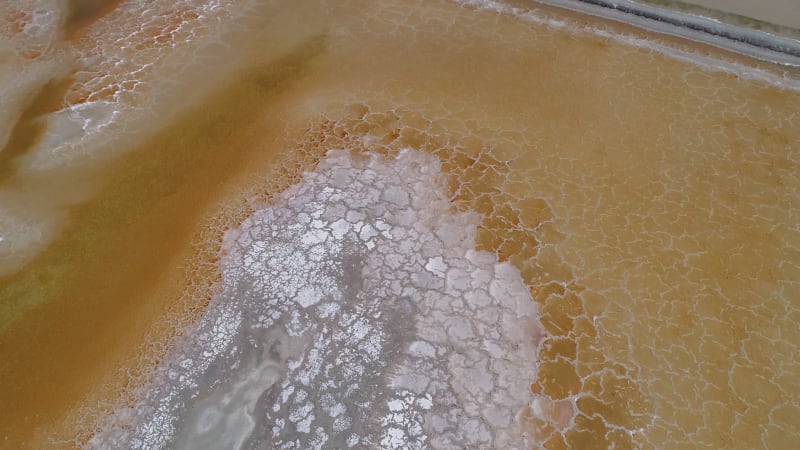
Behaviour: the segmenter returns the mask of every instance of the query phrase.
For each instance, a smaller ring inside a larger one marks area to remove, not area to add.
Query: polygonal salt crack
[[[342,151],[331,151],[313,173],[307,173],[299,184],[284,192],[276,203],[258,211],[225,237],[221,291],[182,345],[175,349],[154,385],[147,387],[137,408],[135,426],[127,432],[122,427],[99,434],[92,442],[97,447],[120,445],[135,448],[267,448],[290,449],[333,448],[523,448],[527,444],[514,416],[533,400],[528,385],[535,376],[536,347],[541,330],[535,307],[517,271],[509,264],[498,264],[495,255],[473,250],[478,216],[454,211],[448,200],[436,157],[406,149],[393,158],[370,155],[357,159]]]

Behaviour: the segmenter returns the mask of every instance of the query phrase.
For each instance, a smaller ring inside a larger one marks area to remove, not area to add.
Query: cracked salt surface
[[[89,446],[97,448],[265,448],[288,449],[337,448],[522,448],[530,445],[515,416],[534,402],[529,383],[535,378],[537,346],[542,332],[537,311],[517,270],[507,263],[498,263],[495,255],[473,250],[479,216],[470,212],[455,212],[447,197],[437,158],[421,152],[405,149],[393,157],[370,155],[353,158],[345,151],[331,151],[312,173],[226,235],[221,263],[222,288],[198,322],[160,368],[152,384],[142,388],[136,408],[116,413],[113,425],[94,436]]]

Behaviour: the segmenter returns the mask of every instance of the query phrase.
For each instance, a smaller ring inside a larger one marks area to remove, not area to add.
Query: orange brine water
[[[325,208],[351,208],[351,226],[324,215],[317,218],[332,237],[357,235],[351,256],[325,253],[344,281],[342,298],[381,298],[372,288],[397,277],[405,292],[375,307],[407,328],[368,321],[375,336],[385,336],[386,355],[410,354],[390,370],[379,359],[364,365],[393,386],[413,386],[430,345],[448,362],[425,375],[448,372],[447,388],[478,426],[456,420],[436,433],[437,393],[389,411],[414,411],[424,433],[394,436],[442,448],[466,442],[558,448],[789,448],[798,432],[798,263],[798,158],[800,95],[797,80],[778,67],[705,46],[578,14],[523,3],[391,2],[74,2],[61,11],[32,1],[3,5],[2,87],[0,173],[0,404],[1,448],[132,445],[129,436],[191,447],[207,437],[187,426],[157,437],[141,434],[153,416],[154,385],[185,400],[172,419],[192,424],[191,404],[203,410],[222,391],[242,401],[221,408],[227,417],[259,417],[231,443],[269,446],[268,428],[258,421],[284,410],[277,399],[274,412],[256,401],[292,378],[284,371],[320,333],[293,331],[281,339],[225,318],[221,308],[249,297],[299,300],[262,300],[290,318],[326,304],[307,289],[283,296],[280,285],[230,291],[240,274],[277,280],[293,266],[266,250],[258,255],[270,264],[240,266],[256,245],[241,236],[263,229],[266,249],[279,247],[274,238],[309,225],[291,199],[340,189]],[[239,344],[234,359],[191,380],[219,387],[190,392],[165,374],[183,360],[203,361],[186,344],[200,341],[206,323],[226,323],[243,342],[292,342],[268,358]],[[496,331],[460,332],[454,324],[431,325],[440,298],[448,298],[452,317],[473,328],[514,309],[518,322],[497,320]],[[387,270],[370,262],[381,248],[389,261],[419,258],[419,265]],[[301,280],[322,280],[326,270],[307,262]],[[360,444],[395,445],[377,432]],[[307,237],[289,253],[314,253]],[[356,186],[376,190],[375,200],[364,200]],[[310,383],[307,395],[323,397],[321,385]],[[484,298],[462,289],[463,278]],[[267,314],[242,302],[241,311]],[[327,416],[318,411],[308,431]],[[418,302],[405,310],[403,297]]]

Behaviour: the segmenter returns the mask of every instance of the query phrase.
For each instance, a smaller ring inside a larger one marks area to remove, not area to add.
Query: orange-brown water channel
[[[0,278],[0,448],[70,447],[91,435],[97,418],[130,399],[131,390],[163,355],[169,340],[192,320],[210,298],[216,276],[215,257],[224,230],[237,225],[250,212],[248,198],[266,199],[295,182],[329,150],[373,143],[373,150],[389,152],[410,146],[440,157],[457,207],[483,213],[477,244],[518,268],[539,308],[548,335],[540,350],[540,369],[530,388],[546,400],[543,414],[521,418],[526,428],[539,435],[546,448],[790,448],[800,433],[800,230],[800,92],[727,72],[717,71],[585,30],[593,25],[745,64],[757,64],[707,48],[551,9],[534,11],[540,16],[567,21],[568,27],[557,28],[521,17],[442,1],[321,2],[309,1],[260,5],[264,25],[230,38],[240,56],[223,69],[226,48],[210,49],[209,72],[218,74],[213,86],[188,76],[167,87],[175,97],[196,96],[178,111],[159,116],[158,103],[120,155],[46,172],[26,171],[19,157],[0,159],[4,191],[40,193],[27,198],[48,198],[69,189],[81,190],[58,208],[42,208],[60,216],[47,248]],[[95,2],[63,39],[81,46],[81,36],[136,24],[115,22],[116,2]],[[49,86],[50,101],[82,90],[67,86]],[[166,70],[147,79],[156,91]],[[29,126],[29,141],[36,141],[42,130]],[[156,38],[141,45],[159,50]],[[122,77],[110,65],[108,78]],[[110,153],[114,141],[96,150]]]

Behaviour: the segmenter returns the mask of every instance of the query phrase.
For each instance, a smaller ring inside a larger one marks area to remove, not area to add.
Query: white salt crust
[[[514,449],[532,446],[515,419],[534,399],[529,387],[536,374],[536,355],[542,332],[536,307],[517,270],[508,263],[498,263],[495,255],[474,250],[478,215],[455,211],[447,197],[437,158],[419,151],[403,150],[395,158],[371,155],[354,159],[346,151],[331,151],[312,173],[226,235],[221,263],[222,287],[201,318],[165,360],[151,384],[140,389],[137,407],[115,413],[112,424],[91,439],[89,448],[271,448],[280,449],[371,448]]]

